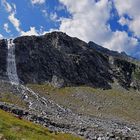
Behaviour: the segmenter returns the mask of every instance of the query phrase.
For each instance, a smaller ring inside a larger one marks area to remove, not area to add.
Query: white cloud
[[[126,17],[121,17],[118,22],[123,26],[126,25],[130,24],[129,23],[129,19],[125,18]]]
[[[20,22],[19,19],[18,19],[15,17],[16,13],[16,5],[12,3],[13,4],[9,4],[6,0],[2,0],[2,4],[3,4],[6,10],[9,14],[8,18],[9,20],[13,25],[18,32],[21,32],[20,26]],[[9,29],[7,27],[9,26],[5,25],[4,24],[5,30],[10,31],[6,29]]]
[[[39,35],[38,31],[34,28],[36,27],[30,27],[30,30],[25,32],[23,31],[21,31],[21,36],[28,36],[35,35]]]
[[[21,31],[21,36],[30,36],[35,35],[36,36],[43,35],[51,31],[45,31],[43,27],[41,25],[39,30],[38,30],[34,27],[30,27],[30,30],[26,31]]]
[[[7,12],[11,12],[12,11],[12,7],[6,0],[2,0],[2,4],[3,4]]]
[[[14,12],[10,13],[10,15],[8,17],[9,20],[13,25],[18,32],[20,32],[21,31],[20,26],[20,21],[15,17],[15,13]]]
[[[119,15],[121,18],[125,16],[126,15],[130,17],[132,19],[128,21],[130,22],[127,22],[127,24],[129,28],[129,30],[133,32],[135,36],[140,37],[140,13],[139,15],[140,11],[140,7],[139,9],[140,1],[140,0],[127,0],[127,2],[122,0],[114,0],[114,3]]]
[[[108,35],[108,30],[109,32],[108,26],[106,26],[106,24],[110,16],[110,11],[111,3],[106,0],[100,0],[97,4],[95,1],[91,0],[82,0],[79,2],[80,1],[70,0],[59,0],[65,5],[66,5],[68,11],[72,14],[72,18],[64,18],[60,19],[62,20],[60,27],[60,30],[65,32],[72,36],[75,36],[80,38],[86,41],[93,40],[98,43],[102,42],[101,41],[101,40],[104,41],[107,39]]]
[[[131,31],[133,31],[136,36],[140,38],[140,16],[138,16],[138,17],[134,19],[134,20],[130,22],[129,27]]]
[[[45,3],[45,0],[31,0],[31,3],[34,4],[41,4]]]
[[[61,4],[60,4],[56,6],[55,5],[55,10],[58,11],[65,10],[65,6]]]
[[[8,23],[4,23],[3,28],[4,26],[4,30],[8,33],[12,32],[10,31]]]
[[[105,47],[115,50],[120,52],[125,50],[128,49],[129,49],[127,52],[131,53],[130,52],[135,48],[133,47],[138,45],[138,40],[135,38],[129,37],[127,33],[128,32],[122,31],[124,32],[119,31],[115,31],[117,32],[112,33],[112,37],[106,42],[104,44]]]
[[[20,27],[20,20],[14,16],[16,16],[16,5],[14,4],[9,4],[6,0],[2,0],[4,6],[6,10],[9,14],[8,18],[9,20],[15,28],[19,33],[21,36],[25,36],[28,35],[26,36],[36,35],[40,35],[45,33],[45,31],[40,31],[42,30],[38,31],[34,28],[36,27],[30,27],[30,30],[28,31],[23,31]],[[33,4],[41,4],[45,2],[45,0],[32,0]],[[9,33],[10,32],[9,28],[8,23],[5,23],[4,25],[4,29],[7,30],[5,31]],[[47,14],[47,11],[46,10],[41,12],[43,12],[43,13]],[[2,37],[1,35],[0,37]]]
[[[48,17],[48,13],[46,9],[44,9],[41,11],[45,17]]]
[[[50,19],[55,22],[57,22],[58,18],[57,13],[55,12],[50,14]]]
[[[1,33],[0,35],[0,39],[3,39],[3,35]]]
[[[97,2],[94,1],[96,0],[82,0],[78,1],[72,0],[59,0],[61,3],[65,5],[68,11],[72,16],[71,18],[61,18],[61,24],[59,30],[65,32],[70,35],[78,37],[83,40],[88,41],[93,41],[103,46],[113,50],[121,51],[125,51],[131,54],[131,50],[135,49],[138,43],[137,39],[133,37],[129,37],[127,32],[121,31],[114,31],[114,32],[111,30],[109,25],[107,24],[112,15],[111,11],[113,6],[113,1],[103,0],[101,0]],[[120,22],[120,24],[124,25],[129,23],[129,19],[125,19],[122,13],[122,11],[123,7],[126,12],[128,10],[131,5],[122,0],[115,0],[121,2],[120,13],[122,18],[117,22]],[[131,1],[133,0],[129,0],[127,1]],[[133,10],[135,9],[134,7]]]

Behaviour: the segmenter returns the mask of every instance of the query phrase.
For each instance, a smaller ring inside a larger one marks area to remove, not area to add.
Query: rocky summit
[[[17,73],[21,82],[26,83],[24,84],[31,83],[50,83],[56,87],[71,86],[76,86],[83,85],[107,89],[111,88],[111,83],[116,81],[125,88],[129,88],[132,87],[138,89],[140,88],[139,85],[139,66],[135,63],[135,59],[123,54],[106,49],[92,42],[87,43],[77,38],[73,38],[61,32],[51,32],[53,33],[48,33],[42,36],[27,36],[19,37],[14,40],[15,46],[15,53],[17,69]],[[5,40],[0,40],[0,63],[1,67],[0,71],[2,77],[6,74],[6,64],[7,46]],[[131,58],[131,62],[129,59],[127,58]]]
[[[42,125],[48,128],[51,133],[59,133],[57,132],[70,133],[76,135],[88,140],[134,140],[140,140],[140,118],[139,120],[140,110],[140,62],[134,58],[130,57],[124,52],[120,53],[108,49],[96,44],[97,43],[91,42],[87,43],[77,38],[68,36],[68,35],[62,32],[53,32],[40,36],[23,36],[7,40],[6,39],[0,40],[0,109],[13,114],[20,119],[25,119]],[[0,125],[0,134],[5,138],[7,134],[2,130]],[[17,130],[14,125],[14,133]]]

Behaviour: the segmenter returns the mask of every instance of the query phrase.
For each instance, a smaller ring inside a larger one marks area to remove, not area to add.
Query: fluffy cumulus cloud
[[[8,14],[8,20],[10,21],[5,21],[3,28],[7,33],[11,33],[10,30],[14,31],[13,30],[11,24],[15,27],[16,35],[41,35],[47,32],[54,31],[54,30],[61,31],[65,32],[71,36],[77,37],[87,42],[89,41],[93,41],[98,44],[113,50],[121,51],[125,51],[131,55],[136,56],[140,58],[140,28],[140,10],[139,6],[140,4],[140,0],[126,0],[128,1],[122,0],[59,0],[59,4],[57,1],[37,0],[29,0],[29,3],[33,5],[37,5],[38,9],[36,19],[33,18],[34,25],[32,24],[28,24],[29,31],[23,30],[27,21],[23,24],[19,21],[21,17],[17,17],[17,11],[15,3],[9,2],[8,4],[8,0],[1,0],[4,7]],[[42,22],[38,23],[38,18]],[[44,31],[46,27],[47,27],[47,31]],[[39,17],[38,14],[42,14]],[[0,37],[2,38],[2,34]],[[32,7],[27,7],[30,8]],[[37,8],[32,8],[35,9]],[[39,28],[40,25],[40,30]]]
[[[21,31],[21,35],[24,36],[39,35],[38,31],[34,28],[36,27],[30,27],[30,30],[25,32],[26,31]]]
[[[13,4],[9,4],[6,0],[2,0],[2,3],[6,10],[9,14],[8,18],[9,20],[18,32],[22,31],[21,30],[20,27],[20,23],[19,19],[16,18],[16,5],[12,3]],[[6,24],[5,26],[5,30],[7,28],[8,29]]]
[[[6,0],[2,0],[2,4],[4,5],[7,12],[11,12],[12,11],[12,7],[11,6]]]
[[[0,35],[0,39],[3,39],[3,35],[1,33]]]
[[[6,32],[9,33],[10,33],[9,24],[8,23],[4,23],[3,27]]]
[[[50,13],[50,19],[55,22],[59,21],[58,20],[58,17],[56,12],[52,13]]]
[[[126,19],[124,15],[125,11],[129,10],[131,5],[132,1],[133,0],[128,0],[129,1],[127,4],[126,1],[118,0],[113,1],[107,0],[102,0],[98,1],[92,0],[82,0],[78,1],[72,0],[59,0],[62,4],[66,6],[68,11],[71,15],[71,18],[62,18],[61,20],[61,24],[59,30],[63,31],[67,33],[72,36],[75,36],[88,42],[89,41],[91,40],[110,49],[119,51],[127,51],[128,53],[138,45],[138,40],[133,36],[130,37],[127,32],[123,31],[115,30],[117,31],[112,31],[108,22],[111,17],[111,11],[114,5],[120,9],[116,8],[117,9],[120,16],[120,18],[118,22],[122,25],[129,24],[130,28],[138,35],[140,29],[136,28],[139,27],[134,25],[138,24],[140,26],[136,20],[131,23],[130,22],[132,14],[131,16],[130,14],[130,19]],[[139,0],[134,0],[135,1],[139,1],[140,4]],[[137,7],[139,6],[135,5],[133,5]],[[132,10],[136,9],[134,8],[134,6]],[[139,18],[137,20],[140,22]],[[131,1],[130,5],[129,3]],[[120,8],[119,6],[120,3]]]
[[[121,17],[120,18],[118,21],[119,24],[123,26],[126,25],[128,25],[130,21],[129,19],[125,18],[123,16]]]
[[[38,36],[43,35],[47,33],[48,33],[48,31],[44,31],[42,25],[38,31],[35,27],[29,27],[31,28],[27,31],[22,31],[20,32],[21,36],[32,36],[33,35]]]
[[[31,0],[31,3],[34,4],[41,4],[45,3],[45,0]]]
[[[124,25],[125,23],[129,28],[129,30],[133,32],[136,37],[140,37],[140,13],[139,15],[140,11],[140,7],[139,9],[140,1],[140,0],[127,0],[127,3],[126,1],[118,0],[114,0],[115,6],[117,10],[121,20],[122,18],[124,22],[125,21]]]
[[[15,16],[15,12],[14,12],[10,13],[10,15],[8,17],[9,20],[13,25],[18,32],[20,32],[21,31],[20,26],[20,22]]]
[[[115,31],[117,32],[112,33],[112,35],[110,39],[111,40],[106,41],[104,45],[108,48],[121,52],[119,51],[125,51],[123,50],[129,49],[129,51],[133,51],[135,45],[136,47],[138,44],[138,43],[137,39],[133,38],[128,36],[127,32],[123,31],[124,32],[119,31]]]
[[[61,0],[59,1],[65,5],[66,5],[68,11],[71,13],[72,17],[70,18],[65,18],[61,19],[62,21],[61,20],[60,30],[68,33],[69,35],[76,36],[86,41],[93,40],[97,42],[100,42],[101,39],[105,41],[108,33],[108,26],[106,26],[106,23],[110,16],[110,11],[111,3],[108,2],[108,0],[102,0],[97,3],[95,1],[91,0],[82,0],[79,2],[80,1],[70,0]]]
[[[9,14],[8,18],[11,23],[15,28],[20,35],[22,36],[29,35],[27,36],[34,35],[40,35],[36,29],[34,28],[36,27],[30,27],[30,30],[28,31],[23,31],[20,27],[20,21],[17,17],[16,19],[16,5],[12,3],[13,4],[9,4],[6,0],[2,0],[2,3],[5,8],[5,9]],[[10,31],[8,23],[5,23],[4,26],[3,26],[6,32],[9,33]],[[35,0],[33,1],[34,5],[36,3],[40,3],[40,4],[44,2],[43,0]],[[2,34],[0,37],[2,38]]]

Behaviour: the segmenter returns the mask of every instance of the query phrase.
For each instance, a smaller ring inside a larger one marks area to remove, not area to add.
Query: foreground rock
[[[34,36],[26,37],[19,37],[14,40],[15,46],[16,65],[17,66],[13,65],[16,70],[20,81],[26,83],[51,83],[54,87],[70,86],[74,86],[85,85],[100,88],[106,89],[111,88],[112,83],[116,82],[118,84],[127,89],[131,88],[140,89],[140,69],[139,65],[135,62],[124,59],[124,54],[121,58],[113,54],[106,53],[97,49],[97,45],[93,46],[82,41],[76,38],[72,38],[63,33],[58,32],[54,32],[38,37]],[[70,110],[60,106],[53,101],[49,99],[44,95],[43,96],[20,84],[16,83],[15,85],[10,85],[10,95],[15,94],[20,100],[24,101],[26,105],[27,111],[18,107],[11,105],[1,103],[0,108],[11,113],[16,114],[20,118],[24,118],[26,119],[50,128],[50,131],[61,131],[65,132],[72,133],[82,136],[87,139],[91,140],[95,139],[99,140],[104,139],[140,139],[140,135],[139,125],[133,125],[126,124],[120,121],[115,121],[106,119],[102,119],[94,117],[90,117],[85,115],[81,115],[74,113]],[[7,75],[6,70],[7,48],[5,39],[0,42],[0,62],[2,66],[0,70],[1,79]],[[14,81],[10,81],[11,83]]]
[[[31,111],[25,110],[16,106],[0,102],[0,109],[4,110],[5,111],[10,112],[14,114],[19,118],[21,119],[22,118],[26,119],[35,123],[37,123],[49,128],[50,130],[51,131],[56,133],[59,132],[65,132],[74,134],[79,135],[87,139],[92,140],[103,140],[123,140],[136,140],[140,139],[140,131],[138,127],[133,125],[130,125],[115,121],[107,120],[106,119],[102,120],[96,118],[92,118],[75,114],[70,111],[65,111],[61,113],[56,114],[56,116],[52,116],[51,114],[40,115],[33,111]]]

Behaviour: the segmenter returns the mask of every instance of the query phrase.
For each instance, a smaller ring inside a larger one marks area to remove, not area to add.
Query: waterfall
[[[15,45],[13,41],[13,39],[8,39],[10,40],[7,40],[8,53],[7,60],[7,74],[10,82],[21,94],[23,98],[29,105],[29,109],[33,109],[37,111],[38,110],[42,110],[43,113],[47,108],[47,110],[51,109],[52,110],[53,108],[57,108],[57,109],[62,111],[65,112],[65,109],[64,109],[58,105],[53,103],[52,101],[45,99],[47,98],[42,97],[37,93],[36,93],[32,90],[25,86],[21,84],[20,85],[19,79],[17,73],[16,61],[15,56]],[[48,106],[49,104],[49,108]]]
[[[13,39],[8,39],[10,40],[7,40],[8,51],[7,64],[7,71],[8,77],[11,83],[11,84],[18,85],[19,85],[19,79],[17,73],[16,64],[15,60],[16,62],[15,57],[15,45],[13,41]]]

